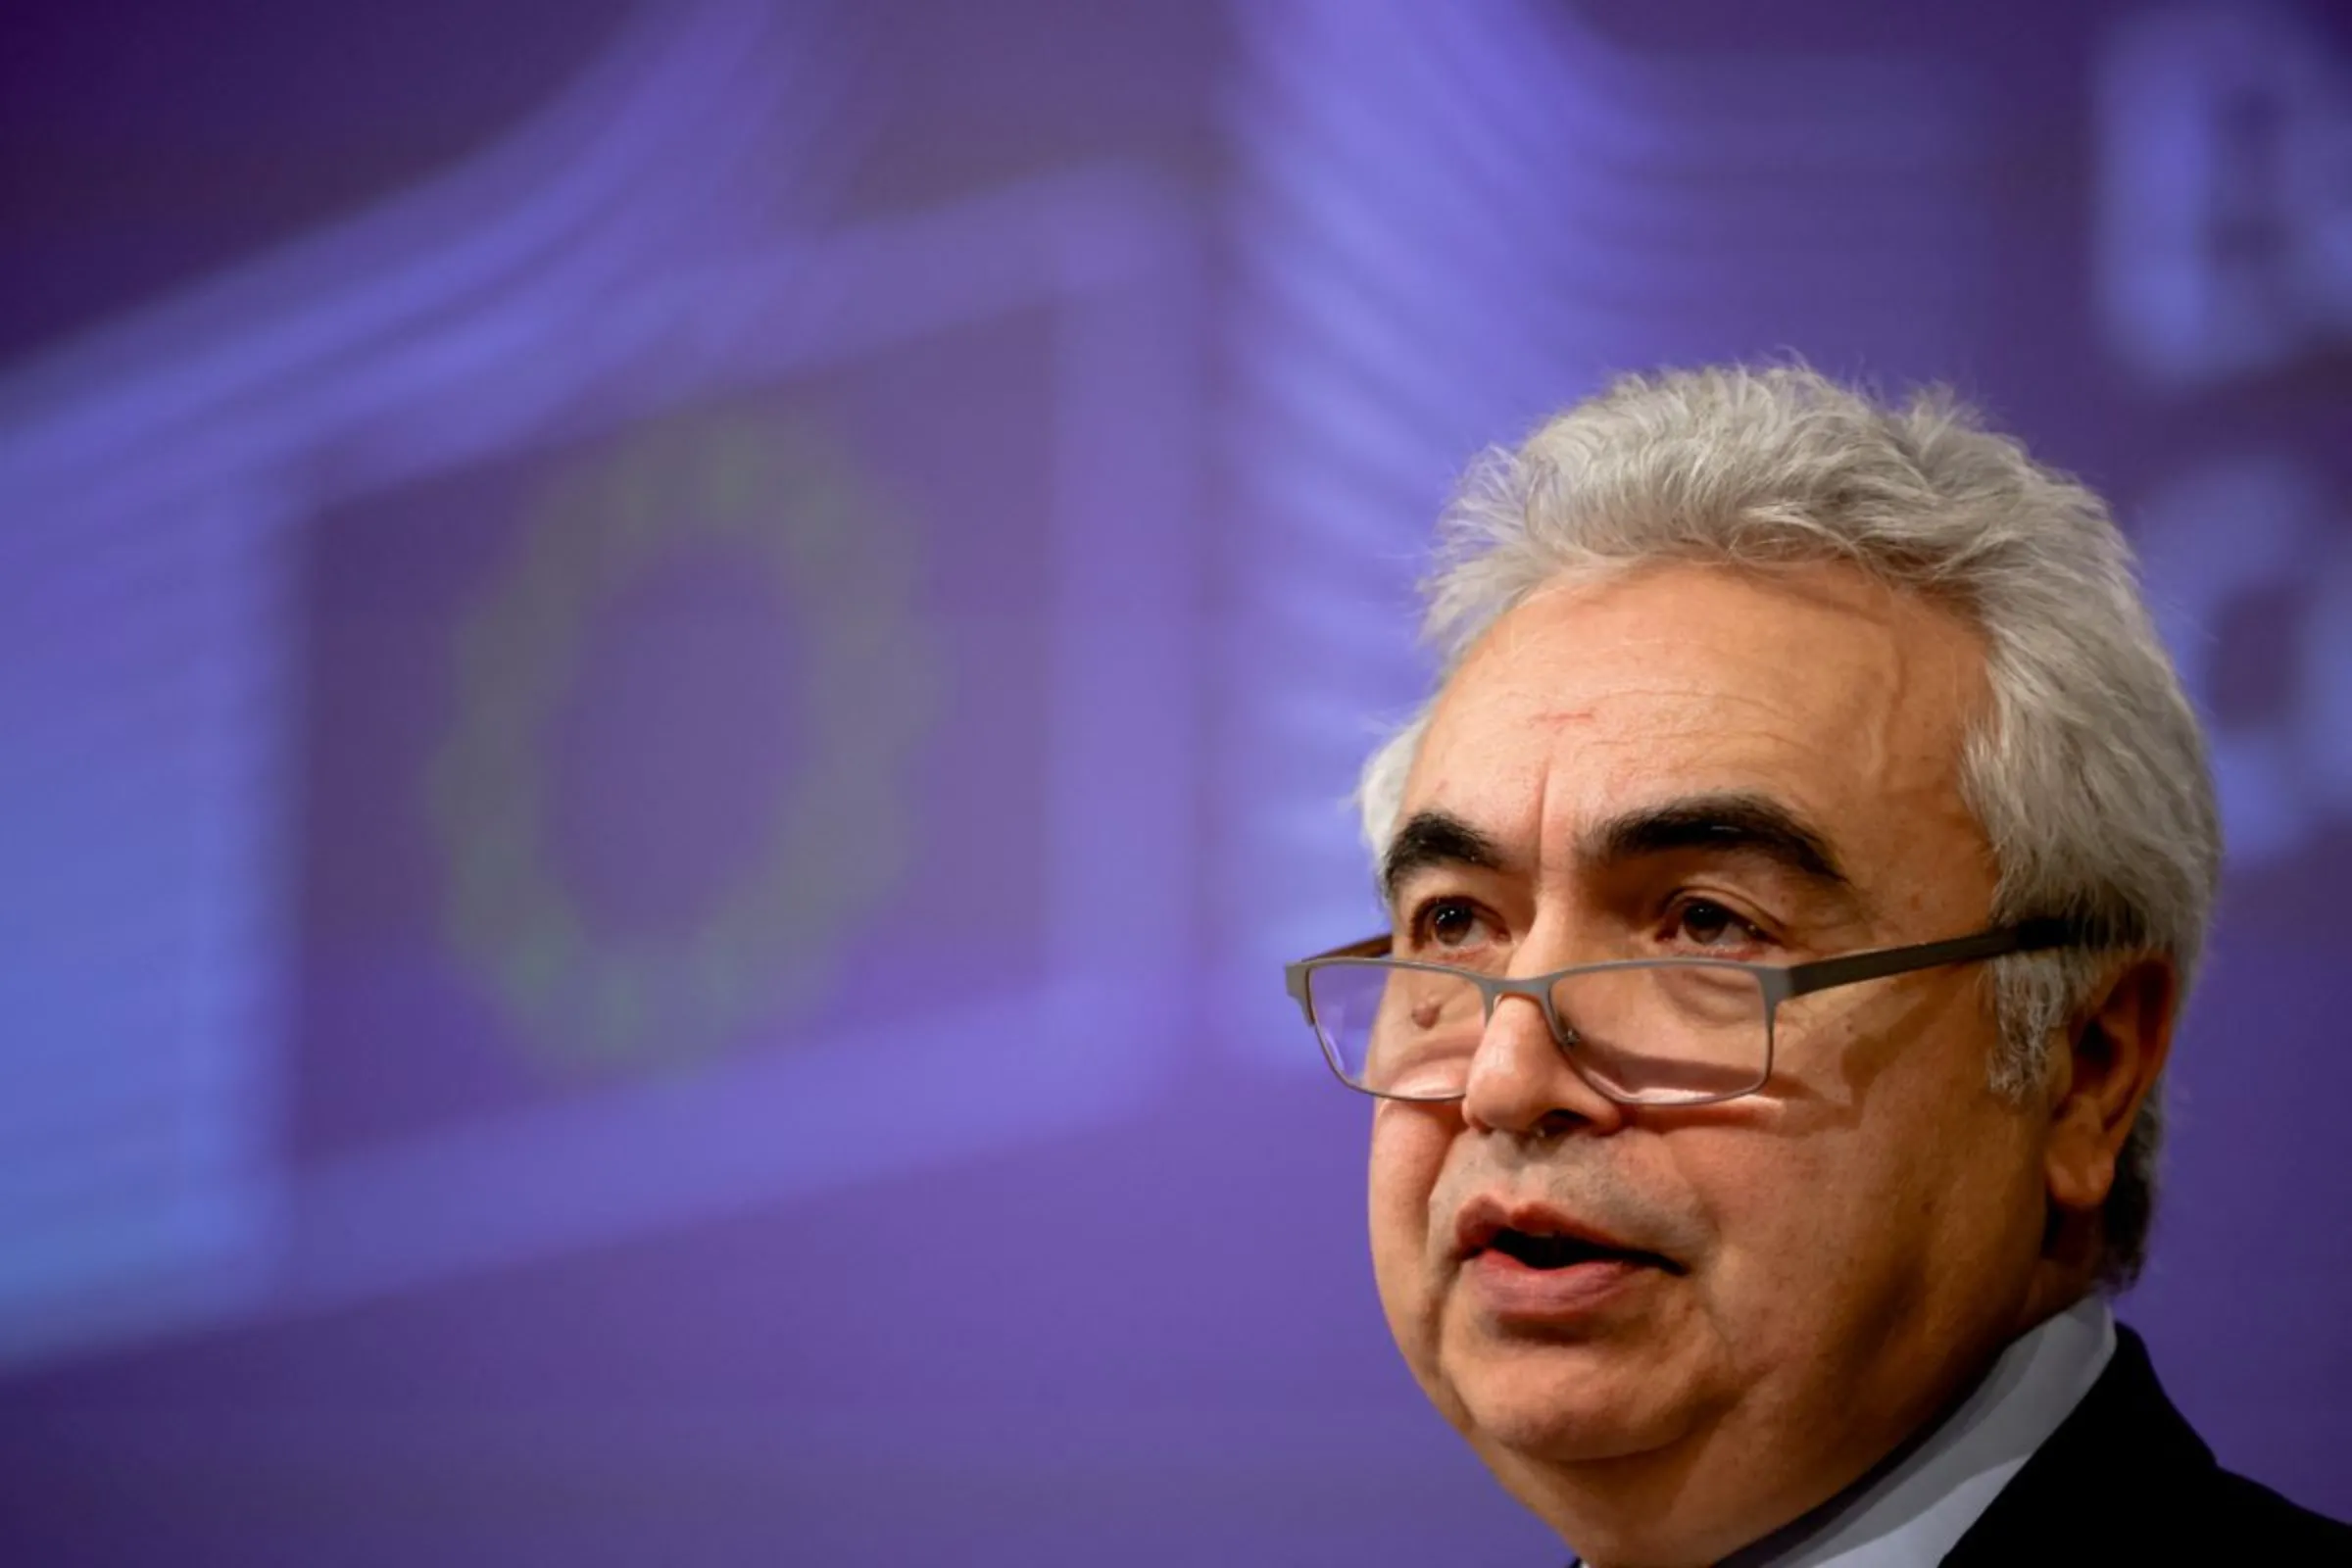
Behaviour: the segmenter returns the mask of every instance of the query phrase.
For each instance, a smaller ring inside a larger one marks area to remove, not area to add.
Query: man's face
[[[1567,1526],[1531,1477],[1665,1466],[1661,1500],[1749,1510],[1766,1529],[1836,1492],[1955,1393],[1959,1381],[2027,1321],[2043,1210],[2035,1121],[1987,1088],[1995,1032],[1981,966],[1928,970],[1796,1000],[1782,1008],[1772,1079],[1755,1095],[1699,1108],[1626,1107],[1602,1099],[1577,1076],[1530,1002],[1497,1004],[1460,1104],[1378,1103],[1372,1145],[1369,1210],[1378,1286],[1395,1336],[1426,1392],[1522,1497]],[[1765,576],[1672,564],[1542,592],[1493,627],[1443,693],[1406,788],[1393,911],[1400,953],[1521,975],[1602,959],[1690,955],[1778,963],[1965,934],[1986,925],[1995,873],[1984,836],[1959,793],[1963,734],[1986,702],[1982,642],[1959,619],[1838,565]],[[1573,1233],[1638,1255],[1536,1269],[1462,1235],[1479,1213]]]

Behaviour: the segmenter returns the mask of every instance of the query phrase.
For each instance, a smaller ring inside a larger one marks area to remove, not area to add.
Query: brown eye
[[[1442,901],[1431,907],[1425,920],[1430,940],[1440,947],[1454,948],[1460,947],[1474,936],[1478,922],[1476,912],[1467,903],[1460,901]]]
[[[1495,934],[1493,924],[1475,902],[1464,898],[1441,897],[1430,899],[1416,907],[1406,928],[1412,949],[1456,956],[1489,944]]]
[[[1722,906],[1705,900],[1693,900],[1683,905],[1676,913],[1674,924],[1676,937],[1694,946],[1706,948],[1748,944],[1762,939],[1756,927]]]

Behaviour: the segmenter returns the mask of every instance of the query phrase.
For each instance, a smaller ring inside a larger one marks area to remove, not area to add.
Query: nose
[[[1461,1110],[1471,1127],[1524,1137],[1561,1132],[1578,1125],[1603,1135],[1623,1125],[1627,1108],[1587,1083],[1553,1034],[1540,999],[1512,992],[1495,999],[1466,1078]]]

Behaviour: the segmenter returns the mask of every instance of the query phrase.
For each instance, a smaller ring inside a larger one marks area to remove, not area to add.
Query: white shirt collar
[[[1780,1532],[1727,1559],[1728,1568],[1935,1568],[2028,1460],[2073,1411],[2105,1369],[2116,1345],[2114,1318],[2105,1298],[2092,1295],[2012,1342],[1978,1387],[1923,1440],[1849,1491]]]

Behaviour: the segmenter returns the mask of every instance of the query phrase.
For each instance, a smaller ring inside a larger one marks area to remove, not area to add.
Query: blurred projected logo
[[[2266,5],[2204,5],[2161,9],[2124,24],[2112,38],[2102,89],[2104,298],[2117,347],[2152,373],[2191,384],[2267,370],[2331,345],[2352,343],[2352,63],[2292,11]]]
[[[2140,542],[2147,589],[2168,646],[2207,718],[2229,851],[2239,863],[2269,862],[2306,847],[2330,821],[2352,819],[2352,516],[2320,471],[2281,457],[2237,459],[2199,469],[2159,493],[2143,511]]]
[[[914,613],[908,543],[833,450],[773,421],[731,416],[652,427],[551,485],[530,510],[511,564],[459,632],[456,719],[432,764],[431,812],[446,863],[447,920],[454,943],[531,1039],[565,1062],[603,1069],[686,1059],[728,1045],[755,1023],[790,1021],[820,1000],[841,943],[880,903],[904,867],[909,829],[900,777],[927,717],[935,670]]]

